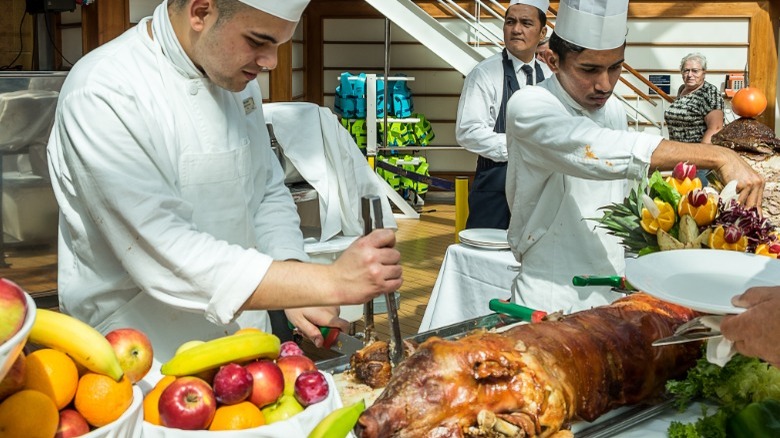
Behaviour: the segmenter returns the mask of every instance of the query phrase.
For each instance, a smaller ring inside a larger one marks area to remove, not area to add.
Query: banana
[[[177,354],[170,360],[161,366],[161,373],[165,375],[182,376],[196,374],[232,362],[242,362],[260,358],[271,359],[276,359],[280,351],[280,339],[274,335],[261,332],[251,332],[221,337],[186,349]]]
[[[343,407],[335,410],[321,420],[308,436],[308,438],[345,438],[353,429],[361,414],[365,409],[365,401],[361,400],[351,405]]]
[[[93,327],[69,315],[45,309],[36,309],[36,317],[28,338],[29,342],[64,352],[76,362],[93,372],[106,375],[118,381],[122,378],[123,372],[113,347],[105,337]]]

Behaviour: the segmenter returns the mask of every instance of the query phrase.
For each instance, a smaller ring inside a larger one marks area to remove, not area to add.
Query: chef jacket
[[[507,133],[509,158],[507,182],[507,197],[513,214],[507,236],[516,259],[521,262],[520,271],[513,285],[513,299],[526,306],[550,312],[561,310],[567,313],[609,303],[621,295],[602,287],[575,288],[571,285],[573,276],[586,274],[605,275],[622,275],[625,267],[624,252],[619,240],[608,234],[591,219],[602,217],[599,208],[614,202],[621,202],[635,183],[647,175],[652,153],[662,140],[661,136],[628,131],[626,114],[621,102],[613,96],[598,110],[588,111],[575,102],[554,76],[535,87],[527,87],[515,93],[508,103]]]
[[[164,1],[154,12],[154,41],[147,32],[148,17],[119,37],[87,54],[70,72],[62,88],[48,152],[55,194],[60,207],[58,276],[60,308],[104,332],[123,325],[143,330],[152,340],[156,360],[165,361],[186,340],[214,338],[236,330],[237,311],[258,286],[274,259],[307,260],[294,202],[283,182],[283,171],[272,150],[263,115],[261,90],[254,80],[242,92],[233,93],[216,86],[193,65],[175,38]],[[266,312],[244,312],[239,323],[270,330]]]
[[[504,84],[504,77],[501,51],[485,59],[475,66],[465,79],[459,102],[456,123],[456,141],[467,150],[498,162],[507,162],[507,143],[505,134],[493,132],[500,109]],[[524,63],[507,51],[508,56],[514,65],[520,87],[524,88],[527,80],[521,69]],[[529,64],[534,72],[534,83],[540,82],[545,78],[536,77],[537,71],[535,64],[539,64],[546,78],[552,74],[546,64],[540,62],[535,58]]]

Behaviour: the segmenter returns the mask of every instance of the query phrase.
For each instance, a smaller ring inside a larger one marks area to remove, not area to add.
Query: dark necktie
[[[534,84],[533,71],[532,67],[529,64],[525,64],[521,66],[521,70],[525,73],[526,79],[526,85],[532,85]]]

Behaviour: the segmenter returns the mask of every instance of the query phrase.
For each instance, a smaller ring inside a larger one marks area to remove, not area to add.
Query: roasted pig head
[[[615,407],[636,403],[659,394],[667,379],[679,376],[694,364],[701,351],[699,343],[657,347],[650,346],[654,340],[671,335],[675,328],[695,316],[691,310],[663,302],[642,293],[637,293],[612,304],[567,316],[558,321],[521,325],[503,333],[478,332],[453,341],[433,338],[420,345],[416,352],[396,368],[385,390],[371,407],[362,414],[354,432],[361,438],[416,437],[552,436],[567,428],[571,422],[580,419],[591,421]]]

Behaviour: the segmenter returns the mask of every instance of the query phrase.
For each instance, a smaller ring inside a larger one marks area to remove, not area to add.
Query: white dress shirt
[[[259,285],[273,259],[307,260],[295,205],[284,183],[281,167],[271,148],[262,110],[262,97],[258,84],[253,80],[242,93],[233,93],[216,86],[189,63],[180,46],[161,51],[160,38],[150,39],[145,18],[136,27],[86,55],[70,72],[62,89],[48,152],[53,185],[60,211],[58,287],[62,310],[105,332],[122,325],[141,328],[152,340],[156,358],[164,362],[183,341],[216,337],[236,328],[237,311]],[[270,329],[266,312],[244,312],[241,324]],[[155,10],[154,22],[165,13],[165,1]]]
[[[459,102],[456,123],[456,140],[458,144],[470,151],[498,162],[507,162],[506,134],[493,132],[501,104],[504,82],[504,76],[501,51],[487,58],[474,67],[465,79]],[[513,62],[521,89],[526,86],[526,75],[521,69],[524,63],[507,51],[509,59]],[[534,58],[529,64],[534,72],[534,83],[540,83],[544,78],[537,78],[535,65],[538,61]],[[545,77],[549,77],[551,73],[548,66],[539,62]]]
[[[512,213],[508,234],[511,247],[522,268],[513,285],[513,297],[521,304],[548,312],[562,310],[567,313],[609,303],[620,295],[602,287],[575,288],[570,284],[574,275],[623,275],[625,263],[623,249],[618,239],[609,235],[588,218],[600,218],[602,214],[598,209],[613,202],[621,202],[635,182],[647,175],[651,156],[663,137],[656,135],[628,131],[626,114],[622,104],[613,95],[602,109],[586,111],[568,95],[554,75],[538,86],[522,89],[511,98],[508,105],[507,132],[509,155],[507,194]]]

